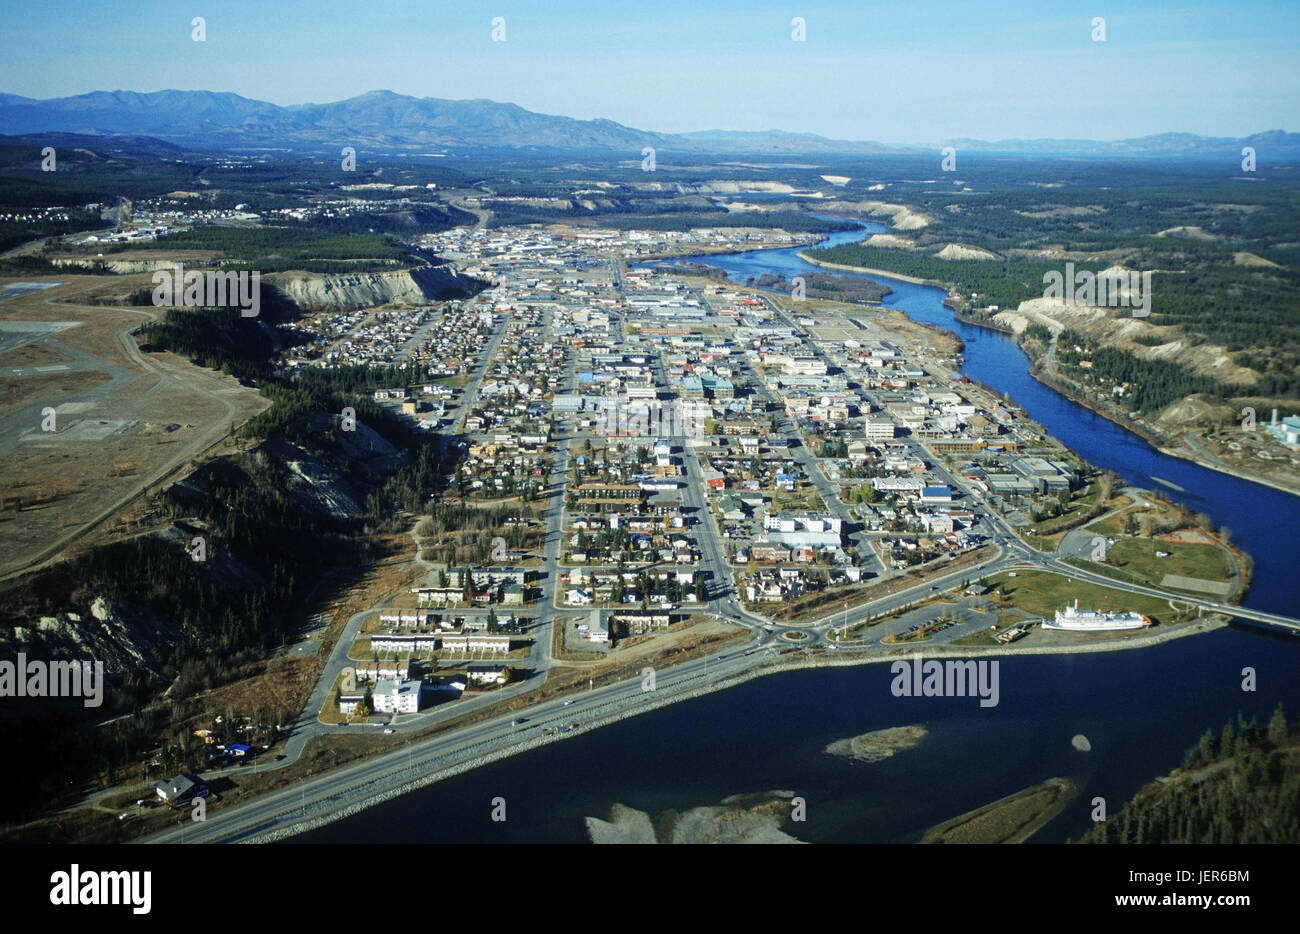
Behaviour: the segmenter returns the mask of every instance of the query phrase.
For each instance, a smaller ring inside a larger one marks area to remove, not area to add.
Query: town
[[[770,614],[800,600],[824,615],[841,603],[857,606],[872,587],[960,567],[969,569],[994,555],[1007,527],[1024,533],[1097,487],[1097,475],[997,394],[961,376],[958,349],[877,306],[802,299],[707,275],[670,257],[684,246],[680,236],[633,229],[620,233],[533,226],[427,234],[421,243],[488,286],[475,297],[426,307],[315,311],[303,326],[320,337],[290,349],[278,364],[282,372],[315,367],[391,367],[404,378],[373,392],[374,400],[428,431],[456,433],[464,450],[450,489],[465,501],[509,513],[499,525],[466,535],[416,535],[423,552],[436,560],[418,584],[349,626],[346,664],[329,673],[334,687],[321,717],[336,723],[424,711],[537,680],[561,653],[580,651],[594,658],[618,657],[620,646],[716,617],[728,593],[765,633],[793,619]],[[703,229],[690,239],[732,250],[804,240],[763,230]],[[329,476],[313,476],[316,490],[329,490]]]

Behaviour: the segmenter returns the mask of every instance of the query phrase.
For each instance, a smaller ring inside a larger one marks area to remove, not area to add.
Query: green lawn
[[[1027,534],[1023,536],[1023,540],[1038,551],[1049,554],[1053,554],[1058,550],[1059,544],[1066,533],[1062,532],[1047,536],[1035,534],[1031,535]]]
[[[1107,561],[1105,565],[1082,560],[1079,565],[1121,580],[1148,581],[1157,586],[1167,573],[1215,581],[1226,581],[1230,579],[1230,564],[1224,551],[1219,546],[1178,543],[1131,537],[1118,537],[1114,545],[1107,548]],[[1155,555],[1157,550],[1168,552],[1168,557],[1160,558]]]
[[[1229,580],[1230,566],[1224,551],[1217,546],[1177,543],[1158,540],[1130,539],[1117,539],[1116,544],[1108,549],[1107,558],[1120,567],[1140,573],[1157,582],[1167,573],[1218,581]],[[1168,552],[1168,558],[1156,558],[1156,550]]]
[[[967,646],[996,646],[1001,645],[994,637],[995,633],[988,630],[981,630],[981,631],[963,636],[953,640],[953,644]]]
[[[881,644],[902,644],[917,643],[929,641],[931,637],[927,626],[913,632],[904,634],[897,636],[886,636],[882,638]]]
[[[468,380],[468,374],[463,373],[453,376],[446,376],[438,377],[425,381],[430,384],[445,386],[456,389],[463,389]]]
[[[1125,516],[1131,514],[1134,510],[1128,510],[1124,513],[1095,521],[1084,527],[1089,531],[1093,531],[1108,537],[1117,537],[1124,533]]]
[[[1061,559],[1065,563],[1083,569],[1120,581],[1128,583],[1142,583],[1143,579],[1139,575],[1107,565],[1094,562],[1089,560],[1070,557]]]
[[[1161,622],[1169,622],[1172,614],[1167,601],[1143,595],[1126,593],[1101,585],[1071,579],[1063,576],[1034,571],[1018,571],[1015,578],[1008,577],[1008,571],[990,577],[990,584],[1001,589],[1004,600],[1019,609],[1031,614],[1051,619],[1057,610],[1078,600],[1080,608],[1108,611],[1136,611]]]

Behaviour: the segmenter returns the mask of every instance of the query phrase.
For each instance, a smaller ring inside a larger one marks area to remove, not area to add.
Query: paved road
[[[522,716],[518,713],[505,714],[310,778],[232,808],[210,808],[206,822],[190,822],[186,813],[177,814],[177,826],[144,839],[149,843],[236,843],[269,831],[288,828],[300,820],[318,817],[442,768],[479,764],[487,755],[534,742],[546,728],[576,736],[597,717],[612,713],[635,713],[638,707],[650,709],[645,700],[700,687],[738,673],[759,662],[771,663],[771,652],[756,652],[752,645],[656,672],[654,693],[644,690],[641,676],[533,706]],[[488,819],[495,790],[483,789],[484,820]]]
[[[496,354],[512,319],[510,315],[506,314],[490,340],[478,356],[474,368],[463,389],[449,428],[450,433],[461,433],[464,428],[464,421],[477,397],[492,361]]]

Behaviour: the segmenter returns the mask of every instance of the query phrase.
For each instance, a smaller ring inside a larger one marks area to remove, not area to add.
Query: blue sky
[[[508,100],[531,110],[587,118],[603,117],[643,129],[677,132],[707,129],[781,129],[851,139],[928,143],[957,138],[1039,137],[1113,139],[1175,130],[1232,137],[1269,129],[1300,130],[1300,2],[978,2],[719,2],[672,0],[648,2],[410,2],[191,0],[184,2],[61,2],[10,4],[0,28],[0,91],[42,98],[102,90],[204,89],[226,91],[283,104],[338,100],[378,88],[419,96]],[[206,18],[207,42],[192,42],[190,21],[198,15]],[[492,18],[505,17],[506,42],[491,42]],[[1093,42],[1091,22],[1098,15],[1106,20],[1106,42]],[[806,21],[806,42],[791,41],[791,19]]]

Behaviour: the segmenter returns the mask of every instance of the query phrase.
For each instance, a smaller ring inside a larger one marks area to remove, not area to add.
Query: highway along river
[[[1171,770],[1208,727],[1218,731],[1237,712],[1265,720],[1280,700],[1291,718],[1300,713],[1300,638],[1230,627],[1148,648],[1117,652],[1009,657],[1000,662],[1000,703],[983,709],[976,698],[895,698],[888,665],[786,672],[670,706],[476,769],[299,836],[293,842],[585,842],[585,817],[607,818],[615,801],[653,814],[719,805],[729,795],[783,789],[806,798],[807,821],[784,826],[799,839],[817,842],[907,842],[943,820],[1057,775],[1073,778],[1080,793],[1032,842],[1058,842],[1087,832],[1092,798],[1103,797],[1111,814],[1146,782]],[[1147,489],[1157,476],[1184,489],[1163,491],[1226,525],[1257,563],[1248,605],[1294,615],[1300,606],[1294,596],[1300,499],[1159,454],[1138,437],[1053,393],[1027,375],[1027,359],[1008,336],[955,321],[939,289],[872,275],[895,290],[884,302],[923,322],[948,328],[965,340],[965,373],[1011,396],[1026,412],[1085,459]],[[826,744],[870,730],[923,723],[929,735],[915,748],[869,765],[822,753]],[[788,249],[691,258],[723,269],[736,281],[770,272],[791,276],[816,270]],[[1241,670],[1255,668],[1258,690],[1243,692]],[[492,821],[492,798],[506,799],[506,821]],[[857,240],[861,230],[831,235],[831,244]],[[1090,752],[1079,751],[1070,742],[1079,733],[1089,739]]]

